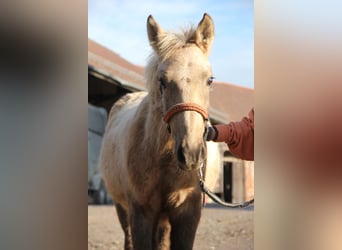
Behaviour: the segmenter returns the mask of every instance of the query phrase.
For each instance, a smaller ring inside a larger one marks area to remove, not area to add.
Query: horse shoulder
[[[132,121],[134,119],[135,113],[142,99],[146,96],[146,92],[134,92],[136,93],[127,94],[118,100],[111,109],[103,140],[99,164],[100,169],[108,190],[110,192],[114,199],[121,199],[127,195],[123,192],[129,184],[128,181],[127,162],[128,152],[127,152],[129,140],[127,139],[130,137],[129,133]]]

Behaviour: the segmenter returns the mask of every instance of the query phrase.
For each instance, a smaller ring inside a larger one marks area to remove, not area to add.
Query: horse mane
[[[182,28],[180,33],[172,32],[165,32],[161,35],[157,44],[156,45],[158,48],[158,54],[154,51],[150,54],[148,58],[148,62],[145,68],[145,77],[147,81],[147,88],[149,92],[153,89],[151,85],[155,82],[156,78],[157,69],[158,63],[167,60],[171,56],[174,51],[187,45],[195,43],[194,38],[196,30],[192,24],[189,28]]]

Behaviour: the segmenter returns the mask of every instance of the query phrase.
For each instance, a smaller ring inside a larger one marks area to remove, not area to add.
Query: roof
[[[133,91],[140,90],[146,90],[144,75],[144,67],[133,64],[121,57],[116,53],[88,38],[88,61],[89,69],[94,72],[104,76],[109,77],[122,86]],[[210,94],[210,104],[209,113],[210,117],[219,122],[239,121],[242,117],[247,115],[249,111],[254,105],[254,90],[229,83],[219,82],[214,82]]]
[[[247,116],[252,107],[254,107],[254,91],[255,90],[227,83],[219,82],[214,82],[212,90],[210,93],[210,108],[209,112],[217,116],[221,122],[238,121],[244,116]]]
[[[135,65],[129,62],[114,52],[90,39],[88,39],[88,64],[92,70],[104,75],[108,76],[114,79],[123,85],[134,90],[145,90],[144,68],[140,66]]]

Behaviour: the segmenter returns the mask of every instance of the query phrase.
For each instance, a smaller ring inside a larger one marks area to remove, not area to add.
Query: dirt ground
[[[254,241],[254,212],[253,208],[241,209],[228,209],[209,204],[203,208],[201,220],[195,238],[194,250],[247,250],[254,249],[253,245]],[[123,241],[124,237],[116,215],[116,211],[114,206],[98,206],[90,205],[88,208],[88,249],[105,250],[119,250],[123,249]]]

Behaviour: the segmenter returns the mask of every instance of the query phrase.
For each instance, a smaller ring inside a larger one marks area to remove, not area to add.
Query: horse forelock
[[[193,25],[188,28],[183,28],[180,33],[168,32],[163,33],[160,38],[158,44],[157,43],[159,57],[161,61],[164,61],[170,57],[174,51],[186,45],[191,43],[193,44],[194,43],[193,39],[196,31]]]

